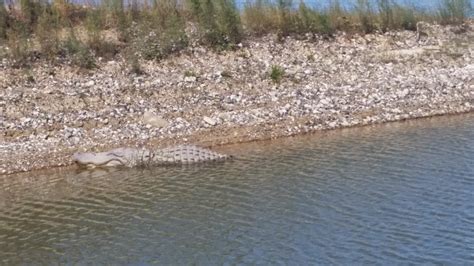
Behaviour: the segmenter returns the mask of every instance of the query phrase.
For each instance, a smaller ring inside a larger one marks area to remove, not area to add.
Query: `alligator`
[[[155,150],[140,148],[118,148],[106,152],[92,153],[75,153],[73,156],[73,161],[79,165],[91,168],[100,167],[125,166],[127,167],[144,166],[165,165],[198,163],[214,161],[224,161],[232,158],[232,156],[218,153],[207,149],[192,145],[182,145],[178,146]]]

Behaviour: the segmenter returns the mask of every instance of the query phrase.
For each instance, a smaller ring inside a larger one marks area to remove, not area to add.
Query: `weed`
[[[184,77],[197,77],[197,74],[192,70],[186,70],[184,73]]]
[[[23,69],[24,75],[26,82],[31,84],[35,83],[35,79],[31,70],[29,69],[31,68],[25,68]]]
[[[8,21],[9,17],[7,12],[5,6],[4,0],[0,0],[0,40],[6,39],[7,35]]]
[[[320,12],[308,7],[301,1],[298,11],[298,33],[317,33],[325,35],[332,35],[335,31],[335,29],[330,22],[330,16],[326,13]]]
[[[381,22],[381,29],[382,31],[386,31],[393,27],[394,25],[393,16],[393,12],[392,3],[388,0],[378,0],[378,9],[379,15]]]
[[[141,55],[145,60],[160,60],[173,53],[178,52],[188,46],[188,40],[185,31],[185,24],[184,17],[179,12],[176,0],[162,0],[156,3],[151,12],[146,14],[140,23],[132,26],[132,32],[131,36],[132,40],[131,45],[135,50],[136,53]]]
[[[190,0],[189,3],[192,14],[197,22],[200,32],[202,42],[208,45],[223,48],[227,48],[239,43],[242,39],[242,28],[240,18],[240,16],[233,0]]]
[[[129,72],[129,73],[137,75],[141,75],[145,74],[145,72],[142,68],[138,56],[132,52],[129,52],[126,56],[125,58],[128,66]]]
[[[60,50],[60,45],[58,33],[59,22],[54,14],[52,9],[48,6],[49,7],[44,9],[42,15],[38,19],[38,24],[36,28],[36,38],[39,43],[40,49],[41,54],[45,56],[49,59],[53,59],[59,54]]]
[[[359,21],[359,25],[362,31],[363,32],[367,34],[367,33],[371,33],[376,30],[375,21],[375,15],[369,0],[357,0],[356,6],[355,8]]]
[[[9,54],[11,58],[14,62],[14,66],[19,67],[26,65],[27,62],[30,55],[30,36],[26,24],[20,21],[16,21],[12,26],[12,27],[7,30],[7,45],[9,49]]]
[[[87,47],[87,46],[77,39],[72,29],[71,30],[68,37],[63,45],[66,54],[71,60],[72,64],[85,69],[91,69],[96,67],[95,59],[92,54]]]
[[[27,25],[29,27],[33,27],[37,21],[42,12],[42,9],[43,5],[39,2],[38,2],[31,0],[20,0],[20,8],[24,21]]]
[[[245,5],[243,11],[242,15],[244,24],[246,30],[253,34],[258,35],[265,34],[278,28],[279,20],[278,14],[276,9],[266,0],[258,0],[252,1],[248,0]]]
[[[271,80],[275,83],[280,83],[284,75],[284,70],[282,67],[275,65],[274,64],[271,68],[270,75]]]

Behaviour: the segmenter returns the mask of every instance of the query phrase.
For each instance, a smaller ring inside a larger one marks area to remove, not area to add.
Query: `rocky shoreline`
[[[217,52],[200,46],[190,47],[180,54],[159,62],[141,61],[145,75],[131,74],[121,58],[99,64],[99,69],[89,72],[82,72],[72,67],[36,63],[28,70],[11,68],[6,59],[0,65],[0,175],[71,164],[71,154],[77,151],[98,151],[121,146],[136,146],[159,147],[182,143],[191,143],[210,146],[287,136],[335,128],[356,126],[430,116],[474,111],[474,22],[470,21],[462,26],[449,26],[427,25],[418,39],[417,33],[408,31],[360,36],[338,33],[332,41],[311,37],[303,40],[289,37],[281,42],[271,35],[249,41],[234,51]],[[285,70],[281,81],[276,83],[269,78],[272,65]]]

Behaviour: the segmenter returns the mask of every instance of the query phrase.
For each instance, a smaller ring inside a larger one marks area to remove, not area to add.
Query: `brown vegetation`
[[[138,59],[159,60],[188,46],[192,37],[202,44],[219,49],[229,49],[240,43],[246,36],[276,33],[281,37],[290,35],[313,36],[317,35],[329,38],[337,31],[368,33],[377,31],[404,30],[416,30],[416,23],[423,20],[445,24],[458,24],[463,23],[471,9],[469,0],[441,0],[438,11],[428,12],[421,11],[409,6],[400,6],[389,0],[378,0],[374,3],[367,0],[357,0],[354,9],[348,10],[344,9],[337,0],[333,0],[328,8],[322,10],[313,8],[302,2],[295,6],[291,0],[280,0],[273,2],[266,0],[249,0],[240,11],[232,0],[189,0],[184,3],[177,0],[154,0],[151,5],[139,6],[135,0],[130,6],[124,7],[122,0],[105,0],[98,6],[79,7],[64,0],[56,0],[49,2],[30,0],[20,0],[15,7],[6,8],[2,0],[0,4],[0,50],[0,57],[9,57],[15,66],[23,66],[34,58],[42,58],[56,63],[61,62],[71,63],[83,68],[94,68],[96,58],[112,58],[119,53],[124,54],[124,58],[130,58],[130,68],[139,73]],[[197,30],[191,34],[187,29],[190,24]]]

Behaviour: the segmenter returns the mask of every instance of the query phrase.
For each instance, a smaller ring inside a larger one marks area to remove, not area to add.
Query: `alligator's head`
[[[75,153],[73,156],[73,161],[79,165],[91,168],[100,167],[125,166],[130,166],[133,162],[136,157],[137,151],[136,149],[128,148],[119,148],[107,152],[93,153]]]

